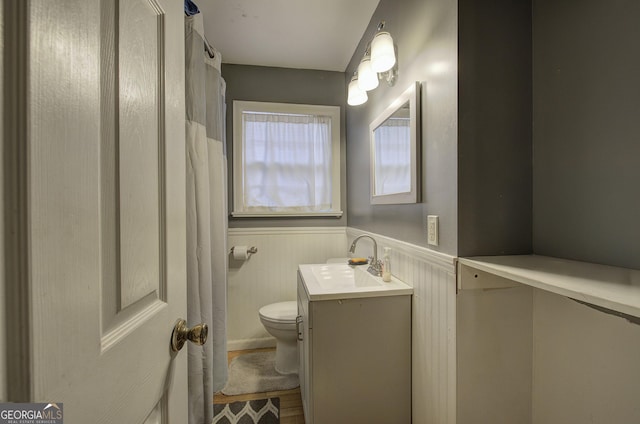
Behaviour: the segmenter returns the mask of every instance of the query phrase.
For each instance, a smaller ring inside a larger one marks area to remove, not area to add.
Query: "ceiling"
[[[344,72],[380,0],[194,0],[203,14],[206,39],[222,54],[223,63],[335,71]]]

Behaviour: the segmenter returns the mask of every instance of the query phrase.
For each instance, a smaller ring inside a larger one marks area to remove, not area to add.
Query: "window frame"
[[[341,175],[340,170],[341,164],[340,131],[341,127],[340,116],[340,106],[316,105],[233,100],[233,210],[230,216],[240,218],[273,217],[341,217],[343,213],[341,209]],[[331,120],[331,210],[318,212],[290,211],[270,211],[250,212],[243,210],[244,198],[245,152],[242,115],[245,111],[264,113],[302,114],[329,116]]]

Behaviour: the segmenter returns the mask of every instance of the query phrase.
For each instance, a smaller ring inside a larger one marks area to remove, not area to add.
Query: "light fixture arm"
[[[365,49],[364,53],[364,57],[369,56],[370,58],[371,52],[371,41],[369,41],[366,46]]]

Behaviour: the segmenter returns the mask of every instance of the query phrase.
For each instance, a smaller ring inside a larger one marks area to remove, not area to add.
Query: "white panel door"
[[[5,77],[15,80],[20,100],[15,100],[25,119],[12,124],[21,140],[10,140],[8,152],[16,156],[18,165],[6,172],[16,181],[16,208],[24,219],[14,218],[18,236],[6,243],[14,249],[13,281],[7,281],[7,295],[16,301],[9,309],[19,320],[15,326],[29,338],[10,348],[9,396],[18,401],[63,402],[65,424],[106,423],[187,423],[186,352],[173,354],[170,349],[170,335],[177,318],[186,317],[185,218],[184,63],[183,4],[178,0],[32,0],[5,3],[17,22],[10,28],[24,44],[10,47],[20,72]]]

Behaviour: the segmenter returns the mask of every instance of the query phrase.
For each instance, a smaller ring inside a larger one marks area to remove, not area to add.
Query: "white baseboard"
[[[244,350],[253,349],[272,347],[276,347],[276,339],[272,337],[267,337],[265,338],[253,339],[231,340],[227,342],[227,347],[228,351]]]

